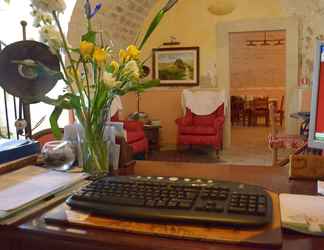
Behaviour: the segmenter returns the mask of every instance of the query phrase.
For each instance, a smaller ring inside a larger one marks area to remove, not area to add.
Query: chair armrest
[[[224,116],[219,116],[221,117],[216,117],[216,119],[214,121],[214,127],[217,128],[222,128],[224,124],[225,118]]]
[[[184,117],[181,117],[175,120],[176,124],[179,126],[187,126],[192,125],[192,119],[193,117],[192,112],[188,109],[187,108],[186,113]]]
[[[143,122],[140,121],[126,120],[124,122],[124,129],[127,131],[133,131],[144,130],[144,126]]]
[[[179,126],[188,126],[192,124],[192,120],[187,118],[188,117],[180,117],[182,118],[177,118],[175,121],[175,123]]]

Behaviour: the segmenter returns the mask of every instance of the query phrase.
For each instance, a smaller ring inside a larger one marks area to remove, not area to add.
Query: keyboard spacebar
[[[119,205],[136,206],[144,206],[144,200],[137,199],[133,199],[118,197],[105,197],[98,200],[96,201],[99,202],[103,202],[108,204]]]

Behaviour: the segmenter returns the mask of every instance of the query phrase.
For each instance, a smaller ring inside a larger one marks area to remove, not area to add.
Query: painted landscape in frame
[[[167,48],[153,49],[153,77],[160,80],[160,85],[164,86],[195,85],[199,85],[199,47],[180,47],[175,48]]]

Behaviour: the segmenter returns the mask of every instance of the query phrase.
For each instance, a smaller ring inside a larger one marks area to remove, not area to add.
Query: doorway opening
[[[262,158],[269,153],[267,142],[267,138],[271,127],[269,116],[269,106],[273,103],[276,109],[276,126],[284,128],[285,111],[286,81],[286,30],[261,31],[235,32],[229,34],[229,52],[230,88],[231,114],[231,128],[232,138],[231,142],[232,148],[240,148],[248,146],[246,153],[251,152],[251,154],[258,155]]]

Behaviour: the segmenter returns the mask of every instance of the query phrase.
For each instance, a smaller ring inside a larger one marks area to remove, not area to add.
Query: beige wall
[[[258,32],[239,32],[230,34],[230,77],[231,91],[243,88],[268,88],[281,87],[285,86],[286,78],[286,44],[275,45],[276,42],[268,42],[267,47],[261,43],[265,39],[270,40],[281,39],[285,39],[285,31],[270,31],[266,32],[260,31]],[[253,41],[251,40],[259,41],[261,42],[254,42],[254,46],[248,46],[246,41]],[[268,94],[263,92],[262,95]]]
[[[140,111],[145,112],[149,115],[150,119],[156,119],[161,120],[161,124],[162,128],[160,132],[161,145],[176,145],[176,135],[177,131],[176,128],[175,119],[179,118],[182,114],[181,103],[181,98],[182,88],[177,88],[179,89],[173,90],[157,89],[145,92],[146,93],[141,94]],[[123,109],[123,116],[125,117],[131,113],[137,111],[137,98],[135,94],[131,93],[126,96],[122,97]]]

